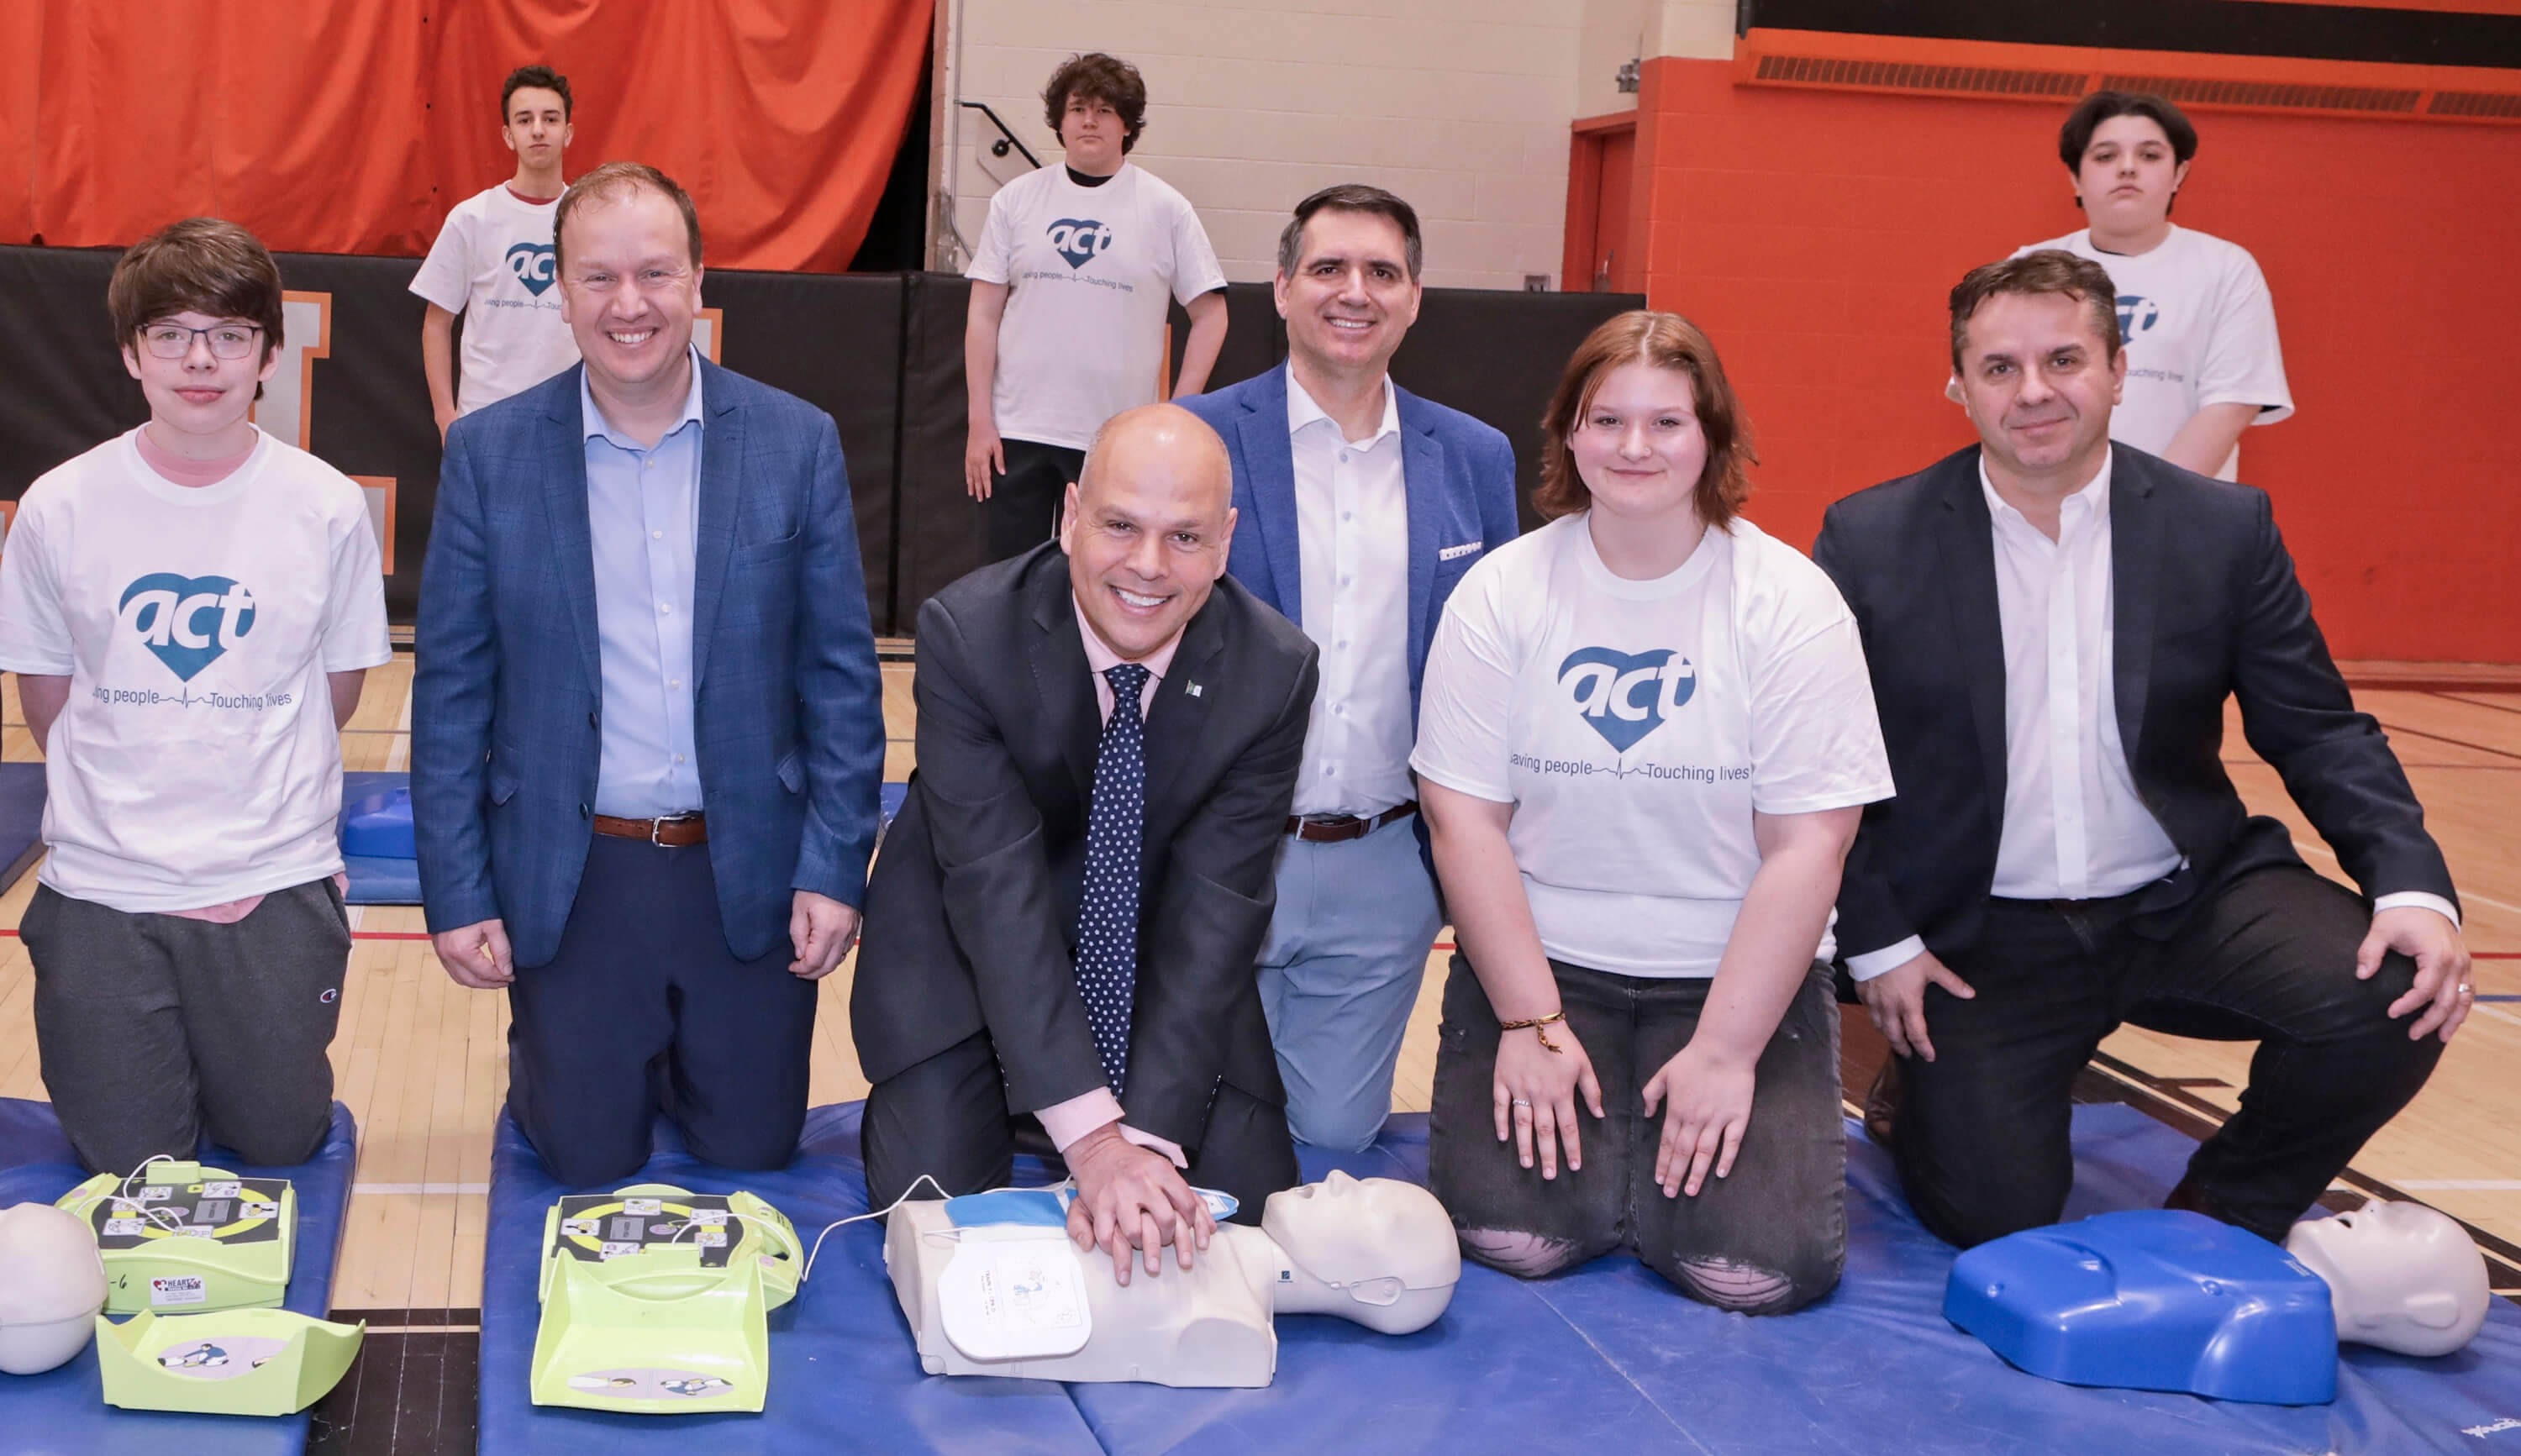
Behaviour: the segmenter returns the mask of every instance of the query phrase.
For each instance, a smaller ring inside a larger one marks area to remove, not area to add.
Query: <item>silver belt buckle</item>
[[[651,842],[653,847],[669,847],[662,844],[662,829],[666,825],[686,822],[698,816],[699,811],[682,811],[675,814],[656,817],[651,822]]]

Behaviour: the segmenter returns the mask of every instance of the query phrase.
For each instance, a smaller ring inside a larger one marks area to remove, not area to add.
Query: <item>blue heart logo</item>
[[[124,590],[118,605],[120,625],[138,636],[181,681],[188,682],[249,634],[256,618],[256,607],[249,590],[226,576],[185,577],[164,571],[139,577]]]
[[[2123,339],[2130,339],[2149,331],[2158,323],[2159,305],[2157,301],[2140,295],[2118,295],[2116,300]]]
[[[1619,752],[1624,753],[1659,727],[1669,715],[1691,699],[1695,686],[1695,668],[1672,650],[1655,650],[1631,655],[1597,647],[1577,650],[1562,660],[1557,679],[1571,705]]]
[[[512,246],[507,251],[505,261],[510,270],[529,293],[538,296],[550,288],[556,280],[556,250],[553,245],[523,242]]]
[[[1047,233],[1049,244],[1075,268],[1080,268],[1094,257],[1112,247],[1114,239],[1112,229],[1098,220],[1063,218],[1051,223]]]

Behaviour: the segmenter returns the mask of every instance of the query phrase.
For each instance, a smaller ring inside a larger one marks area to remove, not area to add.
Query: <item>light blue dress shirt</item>
[[[652,447],[643,448],[606,421],[581,374],[581,404],[602,677],[601,758],[594,810],[599,814],[647,819],[703,807],[693,725],[693,624],[698,499],[704,430],[699,353],[695,348],[691,386],[679,421]]]

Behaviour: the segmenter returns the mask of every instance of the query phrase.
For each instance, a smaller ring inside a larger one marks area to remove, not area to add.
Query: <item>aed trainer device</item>
[[[297,1216],[295,1190],[287,1179],[247,1178],[190,1161],[160,1160],[126,1175],[99,1174],[65,1194],[56,1205],[86,1221],[94,1231],[108,1278],[107,1314],[191,1314],[280,1305],[292,1273]]]

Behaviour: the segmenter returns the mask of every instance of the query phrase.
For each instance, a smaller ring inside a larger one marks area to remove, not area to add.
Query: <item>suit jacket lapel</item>
[[[1994,823],[2001,824],[2007,778],[2007,747],[2005,705],[2006,674],[1994,562],[1992,520],[1979,481],[1975,450],[1954,458],[1945,484],[1942,519],[1937,534],[1953,640],[1961,656],[1988,790],[1989,812]]]
[[[2147,700],[2155,621],[2162,523],[2153,499],[2154,482],[2142,457],[2130,450],[2114,451],[2110,505],[2113,641],[2112,683],[2123,752],[2133,770]]]
[[[1030,577],[1033,632],[1027,657],[1047,725],[1069,769],[1079,805],[1089,803],[1101,730],[1101,718],[1069,584],[1065,555],[1051,550]]]
[[[586,685],[601,694],[600,639],[592,553],[590,509],[585,460],[583,404],[578,388],[555,391],[548,417],[554,426],[545,438],[544,493],[555,558],[577,643]],[[570,371],[573,381],[578,379],[582,364]]]
[[[745,446],[745,414],[730,398],[723,374],[714,366],[702,361],[702,412],[704,423],[698,489],[694,601],[693,671],[695,692],[706,680],[710,650],[724,587],[741,489],[740,464]]]
[[[1408,526],[1408,662],[1414,709],[1432,625],[1430,618],[1438,555],[1444,543],[1439,538],[1445,516],[1442,448],[1417,397],[1395,386],[1403,450],[1403,479]]]
[[[1207,670],[1223,646],[1225,635],[1217,592],[1213,594],[1187,625],[1149,714],[1145,744],[1149,815],[1151,821],[1157,804],[1169,802],[1169,791],[1200,742],[1212,695],[1220,689],[1207,680]]]
[[[1255,520],[1238,523],[1239,528],[1258,531],[1271,579],[1253,589],[1290,619],[1301,621],[1303,612],[1300,540],[1290,434],[1287,426],[1287,368],[1282,364],[1264,374],[1237,422]]]

